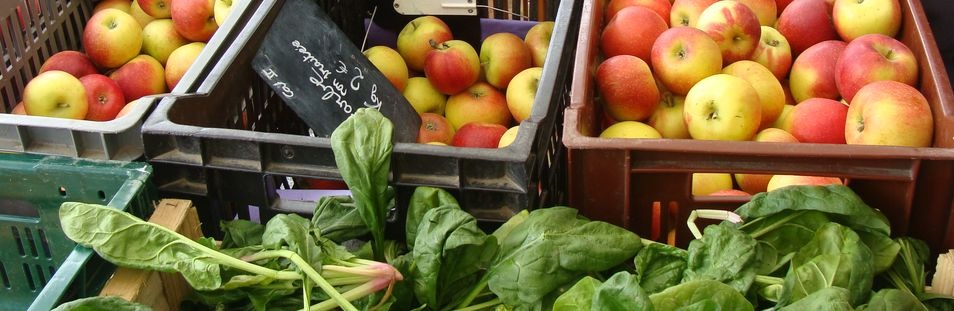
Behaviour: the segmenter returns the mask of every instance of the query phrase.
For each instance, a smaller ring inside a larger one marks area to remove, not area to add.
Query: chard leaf
[[[60,206],[59,215],[62,228],[67,237],[81,245],[93,248],[103,258],[119,266],[166,272],[180,272],[193,288],[200,290],[210,290],[218,288],[222,284],[219,265],[215,259],[215,254],[225,256],[175,232],[155,224],[144,221],[132,215],[116,209],[100,205],[71,202],[65,202]]]
[[[722,282],[742,293],[746,293],[755,279],[757,266],[754,261],[756,257],[756,242],[752,237],[727,224],[721,224],[707,226],[701,239],[691,241],[688,248],[688,254],[687,267],[683,276],[683,282],[704,279],[708,279]]]
[[[153,309],[148,306],[139,303],[131,302],[119,297],[113,296],[108,296],[106,297],[100,296],[83,298],[62,304],[52,310],[55,311],[97,311],[101,310],[120,311],[150,311]]]
[[[752,304],[740,293],[731,287],[718,281],[701,279],[682,283],[655,294],[650,295],[650,299],[653,305],[655,310],[726,310],[749,311],[754,310]]]
[[[331,196],[329,197],[322,197],[319,201],[314,211],[311,221],[313,228],[317,228],[322,236],[338,243],[363,236],[370,232],[368,228],[363,221],[353,199],[349,196]]]
[[[331,142],[336,164],[342,177],[351,191],[361,219],[370,231],[374,240],[372,244],[376,260],[383,260],[382,250],[385,236],[386,217],[390,203],[393,199],[393,192],[389,192],[388,181],[392,149],[393,124],[377,110],[360,107],[356,112],[337,127],[331,135]]]
[[[845,225],[853,229],[881,233],[885,235],[890,235],[890,226],[886,217],[866,204],[848,187],[841,185],[828,185],[824,186],[791,186],[767,192],[757,194],[748,202],[734,212],[748,222],[756,218],[764,217],[789,210],[811,210],[823,212],[829,215],[831,220]]]
[[[653,311],[653,305],[649,299],[648,295],[640,286],[638,279],[633,275],[624,271],[615,274],[606,281],[601,284],[595,293],[592,302],[590,310],[618,310],[623,311],[634,310]]]
[[[553,311],[578,311],[591,310],[593,298],[598,288],[602,283],[596,279],[588,276],[581,279],[567,291],[558,297],[554,303]]]
[[[322,266],[322,255],[308,220],[296,214],[278,214],[268,221],[262,238],[263,242],[262,245],[265,249],[276,250],[280,250],[286,248],[298,254],[315,269],[319,272]]]
[[[220,228],[224,235],[222,241],[221,247],[224,249],[229,248],[238,248],[262,244],[262,235],[264,232],[264,226],[260,224],[246,220],[240,219],[229,221],[220,221]]]
[[[853,310],[849,302],[849,291],[840,287],[827,287],[811,294],[799,300],[792,304],[782,308],[778,311],[798,311],[802,310],[823,311],[849,311]]]
[[[634,259],[635,271],[636,277],[640,285],[647,293],[651,294],[662,291],[666,288],[679,284],[687,267],[688,253],[684,250],[664,244],[653,243],[642,248]]]
[[[873,295],[866,305],[861,306],[856,310],[873,311],[891,311],[896,310],[919,311],[928,311],[928,308],[915,296],[909,291],[897,289],[882,289]]]
[[[445,190],[438,188],[421,186],[416,188],[411,197],[409,203],[405,227],[406,235],[406,243],[409,249],[413,249],[418,232],[419,225],[427,212],[432,209],[442,206],[449,206],[459,208],[457,200],[449,193]]]
[[[792,259],[790,269],[785,278],[783,293],[779,305],[785,306],[801,299],[817,291],[830,287],[841,287],[849,290],[849,301],[853,306],[862,304],[866,301],[871,289],[874,269],[871,259],[872,253],[855,232],[848,228],[835,223],[829,223],[818,229],[812,240],[798,251]]]

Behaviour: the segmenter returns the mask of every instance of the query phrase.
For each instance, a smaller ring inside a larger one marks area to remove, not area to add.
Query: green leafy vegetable
[[[862,230],[890,235],[890,226],[885,216],[867,205],[848,187],[841,185],[827,185],[825,186],[791,186],[757,194],[748,202],[734,212],[740,216],[747,222],[755,218],[764,217],[788,210],[814,210],[829,214],[832,220],[857,230]]]
[[[449,193],[443,189],[431,187],[416,187],[410,199],[405,227],[407,244],[409,249],[413,249],[415,245],[414,243],[417,237],[419,225],[424,216],[429,210],[442,206],[450,206],[460,208],[457,200]]]
[[[261,244],[262,236],[264,230],[264,226],[260,224],[246,220],[240,219],[229,221],[224,221],[220,222],[220,226],[221,230],[224,234],[221,246],[223,248],[237,248]]]
[[[753,310],[754,308],[748,300],[740,293],[731,287],[720,282],[706,279],[693,281],[685,282],[667,289],[661,292],[649,296],[655,310],[735,310],[740,311]]]
[[[314,211],[311,221],[312,227],[320,229],[320,236],[327,238],[335,242],[339,243],[366,235],[370,232],[360,215],[359,211],[355,204],[353,199],[349,196],[327,196],[320,199]]]
[[[553,307],[553,311],[577,311],[590,310],[594,296],[598,288],[603,283],[596,279],[588,276],[581,279],[568,290],[557,298]]]
[[[757,249],[758,263],[757,270],[759,274],[768,275],[778,270],[787,263],[796,251],[811,240],[816,230],[824,224],[830,222],[825,213],[811,210],[786,210],[764,217],[752,219],[739,227],[740,230],[755,238],[758,243]]]
[[[888,236],[884,234],[876,232],[872,232],[861,230],[856,231],[862,241],[872,252],[874,269],[875,273],[880,273],[888,269],[892,264],[897,256],[901,246],[895,241]]]
[[[757,244],[753,238],[737,229],[725,224],[707,226],[701,239],[691,241],[688,250],[687,268],[683,276],[683,281],[690,281],[702,279],[716,280],[724,283],[743,293],[747,292],[756,275],[756,266],[754,262]]]
[[[65,303],[53,309],[53,311],[99,311],[103,310],[116,311],[150,311],[153,309],[148,306],[141,304],[128,301],[122,298],[113,296],[103,297],[99,296],[79,299]]]
[[[872,253],[853,230],[835,223],[829,223],[819,228],[813,239],[796,253],[791,262],[791,268],[785,278],[784,288],[780,305],[784,306],[803,298],[817,291],[830,287],[841,287],[849,290],[849,301],[853,306],[862,304],[867,300],[872,284],[874,267],[871,261]]]
[[[615,274],[606,281],[601,284],[594,295],[590,310],[618,310],[622,311],[635,310],[653,311],[653,305],[645,291],[640,286],[639,282],[635,276],[625,271],[622,271]]]
[[[641,249],[634,259],[635,273],[640,285],[647,293],[652,294],[678,284],[682,281],[684,271],[686,270],[688,257],[688,252],[684,250],[664,244],[656,243],[651,243]]]
[[[896,310],[917,311],[928,311],[928,308],[915,296],[910,292],[906,290],[894,289],[882,289],[873,295],[866,305],[861,306],[856,310],[875,311],[892,311]]]
[[[817,291],[798,301],[792,304],[782,308],[778,311],[800,311],[804,310],[819,311],[849,311],[853,310],[849,302],[849,291],[840,287],[829,287]]]
[[[262,244],[264,248],[274,250],[280,250],[286,248],[297,253],[314,268],[319,269],[322,265],[322,254],[314,235],[312,234],[309,220],[295,214],[278,214],[267,222],[262,238]]]

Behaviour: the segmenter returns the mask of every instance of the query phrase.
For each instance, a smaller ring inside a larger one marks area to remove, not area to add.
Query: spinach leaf
[[[598,279],[587,276],[580,280],[567,291],[558,297],[554,303],[553,311],[577,311],[590,310],[593,300],[593,298],[598,288],[602,284]]]
[[[701,279],[701,280],[685,282],[673,287],[668,288],[663,291],[649,296],[655,310],[735,310],[740,311],[753,310],[754,308],[750,302],[740,293],[731,287],[718,281]]]
[[[312,226],[318,229],[321,236],[329,239],[338,243],[363,236],[370,232],[368,228],[363,221],[353,199],[349,196],[327,196],[320,199],[313,213],[311,221]]]
[[[445,190],[438,188],[421,186],[416,188],[411,197],[409,203],[405,227],[406,235],[406,243],[409,249],[413,249],[418,232],[419,225],[426,212],[432,209],[442,206],[450,206],[460,208],[457,200],[449,193]]]
[[[494,257],[497,245],[496,239],[483,233],[477,226],[475,218],[470,214],[452,206],[442,206],[427,211],[421,221],[416,239],[416,246],[412,251],[415,263],[414,278],[414,290],[419,300],[434,309],[438,309],[456,302],[479,277],[476,273],[486,267]]]
[[[361,219],[371,232],[374,241],[372,245],[376,260],[383,260],[382,247],[389,204],[393,197],[388,190],[388,182],[392,149],[392,138],[393,126],[391,122],[375,109],[359,108],[356,112],[337,127],[331,135],[331,142],[336,164],[344,180],[351,191]]]
[[[891,311],[896,310],[919,311],[928,311],[928,308],[915,296],[909,291],[897,289],[882,289],[873,295],[866,305],[861,306],[856,310],[875,311]]]
[[[687,267],[688,253],[684,250],[664,244],[656,243],[651,243],[641,249],[634,259],[635,273],[640,285],[647,293],[651,294],[662,291],[666,288],[679,284]]]
[[[691,241],[688,248],[688,254],[687,267],[683,276],[683,282],[704,279],[708,279],[722,282],[734,288],[741,293],[746,293],[754,280],[756,275],[756,266],[753,262],[756,258],[756,242],[752,237],[727,224],[721,224],[707,226],[701,239]]]
[[[873,262],[875,274],[881,273],[889,268],[894,261],[901,247],[899,243],[884,234],[876,232],[871,232],[862,230],[858,230],[857,233],[864,244],[871,250],[873,257]]]
[[[828,185],[824,186],[792,186],[757,194],[747,203],[738,208],[735,213],[739,215],[747,222],[755,218],[764,217],[788,210],[812,210],[827,213],[832,220],[857,230],[881,233],[890,236],[890,226],[885,216],[867,205],[848,187],[841,185]]]
[[[756,260],[758,274],[768,275],[778,270],[788,262],[793,254],[802,246],[808,243],[812,238],[816,230],[824,224],[830,222],[825,213],[811,210],[786,210],[767,216],[753,219],[740,226],[739,229],[753,237],[758,242],[757,251],[758,260]]]
[[[193,288],[200,290],[217,289],[221,284],[219,261],[212,254],[221,254],[166,228],[142,220],[119,210],[99,205],[71,202],[65,202],[60,206],[59,215],[62,228],[67,237],[81,245],[93,248],[100,256],[116,265],[141,269],[155,270],[165,272],[180,272]]]
[[[529,216],[529,210],[523,210],[518,213],[514,215],[503,224],[496,230],[492,234],[499,241],[504,241],[514,229],[525,221]]]
[[[853,310],[849,302],[849,291],[840,287],[828,287],[815,292],[799,300],[792,304],[782,308],[778,311],[800,311],[804,310],[819,311],[849,311]]]
[[[220,226],[221,230],[224,234],[221,245],[222,248],[238,248],[262,244],[261,243],[262,235],[264,231],[264,226],[260,224],[246,220],[240,219],[229,221],[221,221]]]
[[[413,254],[409,253],[395,257],[388,263],[395,267],[404,277],[404,281],[395,283],[392,294],[395,298],[394,303],[390,306],[395,310],[410,310],[419,305],[416,299],[413,285],[415,282],[415,269]]]
[[[872,253],[855,232],[848,228],[835,223],[829,223],[819,228],[812,240],[798,251],[791,261],[791,267],[785,278],[783,291],[780,306],[788,305],[817,291],[830,287],[841,287],[849,290],[849,301],[853,306],[862,304],[866,301],[871,289],[874,269],[871,259]]]
[[[592,302],[590,310],[618,310],[622,311],[633,310],[653,311],[653,305],[649,299],[647,294],[640,286],[638,279],[633,275],[624,271],[617,273],[601,284],[595,293]]]
[[[322,264],[322,254],[312,230],[309,220],[295,214],[277,214],[266,223],[262,239],[262,245],[265,249],[276,250],[280,250],[286,248],[298,254],[315,269],[320,272]]]
[[[95,297],[91,297],[74,300],[60,305],[52,310],[55,311],[98,311],[102,310],[119,311],[150,311],[153,309],[148,306],[139,303],[131,302],[119,297],[111,296],[104,297],[100,296]]]
[[[551,207],[530,212],[526,220],[515,227],[500,244],[499,252],[487,274],[489,288],[506,304],[512,306],[529,305],[537,302],[548,293],[586,272],[606,270],[634,256],[642,246],[639,237],[628,230],[603,222],[587,220],[577,215],[577,210],[566,207]]]
[[[925,242],[914,238],[906,237],[901,237],[896,240],[899,246],[899,252],[896,259],[891,266],[882,276],[893,286],[898,289],[905,290],[920,298],[925,292],[924,287],[926,283],[926,274],[924,270],[924,265],[929,258],[930,254],[929,248]]]

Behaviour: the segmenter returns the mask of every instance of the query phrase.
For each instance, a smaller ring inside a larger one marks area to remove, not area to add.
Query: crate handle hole
[[[101,201],[105,201],[106,199],[106,195],[104,191],[103,190],[99,190],[97,193],[98,197]]]
[[[60,196],[65,197],[67,196],[67,191],[65,187],[64,186],[60,186],[58,190],[60,195]]]
[[[10,289],[11,287],[10,281],[5,267],[1,261],[0,263],[0,279],[2,279],[3,284],[5,288]]]
[[[47,283],[47,278],[45,274],[41,265],[38,264],[34,266],[40,283],[40,287],[45,287]]]
[[[15,227],[11,227],[11,231],[20,256],[24,256],[26,255],[24,251],[23,242],[18,229]]]
[[[36,258],[39,255],[37,249],[37,242],[34,238],[34,236],[32,232],[29,228],[24,228],[24,230],[27,240],[29,246],[31,251],[31,255]]]
[[[45,231],[41,229],[37,229],[40,237],[40,243],[44,252],[44,255],[48,258],[52,258],[52,254],[51,249],[49,245],[49,242],[45,234]]]
[[[32,273],[28,264],[24,263],[23,262],[22,267],[28,287],[32,290],[37,290],[37,288],[33,278]]]

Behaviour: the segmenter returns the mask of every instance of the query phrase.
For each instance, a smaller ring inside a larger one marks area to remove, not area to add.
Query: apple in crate
[[[126,13],[116,9],[105,9],[92,16],[85,26],[82,38],[82,42],[86,52],[92,62],[101,68],[115,68],[122,65],[139,54],[142,43],[142,28],[136,20]]]
[[[86,75],[99,73],[97,69],[86,55],[77,51],[65,50],[56,53],[44,62],[39,71],[39,73],[54,70],[64,71],[78,78],[82,77]]]
[[[479,58],[483,73],[488,83],[499,89],[505,89],[508,85],[513,77],[522,71],[530,67],[532,60],[530,50],[521,38],[511,33],[502,32],[493,34],[484,39],[480,46]]]
[[[783,130],[787,132],[791,133],[792,127],[792,113],[796,105],[786,104],[783,108],[778,118],[771,124],[767,126],[764,126],[764,128],[775,128]]]
[[[448,120],[439,114],[431,113],[421,113],[421,125],[417,140],[418,143],[424,143],[439,142],[448,145],[452,143],[454,137],[455,131],[454,127],[450,124]]]
[[[761,105],[759,101],[758,94],[749,82],[741,78],[726,74],[717,74],[704,79],[691,88],[685,99],[684,118],[693,139],[712,140],[749,140],[755,135],[759,128],[761,116]]]
[[[886,145],[918,147],[930,147],[932,143],[932,136],[934,127],[931,109],[925,97],[916,89],[906,84],[894,81],[877,81],[864,86],[856,94],[852,100],[848,112],[845,128],[847,144]]]
[[[141,27],[145,27],[149,23],[156,19],[151,16],[143,11],[141,7],[139,6],[137,1],[132,1],[130,7],[129,13],[138,23]]]
[[[655,139],[662,138],[661,134],[654,128],[644,123],[636,121],[620,121],[622,122],[617,122],[611,125],[601,132],[599,137],[604,138],[646,138]]]
[[[706,8],[720,0],[675,0],[672,4],[669,19],[670,24],[673,28],[681,26],[695,27],[699,17]]]
[[[94,121],[108,121],[114,119],[119,112],[125,106],[126,102],[122,90],[116,82],[105,75],[97,74],[85,76],[79,79],[84,87],[87,97],[87,112],[84,119]]]
[[[651,55],[651,60],[655,75],[668,90],[678,95],[685,95],[693,85],[707,77],[720,72],[723,66],[721,51],[713,39],[701,30],[690,27],[675,27],[664,31],[653,44]]]
[[[791,48],[786,38],[774,28],[767,26],[761,26],[761,31],[760,42],[753,54],[751,60],[760,63],[772,72],[776,79],[780,80],[784,79],[788,76],[793,60],[791,52]]]
[[[398,91],[403,91],[407,85],[409,75],[407,66],[400,54],[395,50],[387,46],[374,46],[362,52],[368,60],[381,72]]]
[[[781,113],[785,103],[785,94],[780,83],[769,70],[760,64],[749,60],[743,60],[731,64],[725,67],[722,72],[728,74],[741,78],[750,83],[758,95],[759,101],[761,104],[761,117],[760,124],[769,124],[775,121]]]
[[[774,26],[778,15],[776,0],[733,0],[743,4],[749,8],[756,16],[761,26]]]
[[[228,17],[232,10],[233,6],[235,0],[214,0],[213,10],[214,20],[218,26],[222,26]]]
[[[139,55],[122,66],[109,74],[110,78],[117,82],[117,83],[123,91],[123,95],[127,101],[135,100],[143,96],[152,95],[167,92],[163,66],[156,60],[150,56],[146,55]]]
[[[741,190],[733,189],[724,189],[726,190],[721,190],[708,194],[711,196],[751,196],[751,194],[747,192]]]
[[[697,196],[708,195],[720,191],[731,190],[733,187],[732,176],[728,173],[692,173],[691,190],[692,195]]]
[[[514,120],[519,123],[526,119],[530,116],[538,89],[539,82],[543,72],[541,67],[532,67],[524,70],[517,74],[510,82],[506,90],[506,100],[508,108]]]
[[[130,113],[136,106],[151,103],[147,100],[143,99],[138,99],[140,100],[135,100],[128,103],[124,105],[122,109],[118,112],[115,118],[117,119],[120,118],[125,115]]]
[[[22,101],[12,108],[12,110],[8,113],[13,114],[22,115],[26,115],[25,107]]]
[[[93,14],[97,13],[102,10],[109,8],[117,9],[127,13],[129,13],[131,4],[130,0],[104,0],[98,2],[94,7]]]
[[[879,34],[869,34],[860,37],[848,43],[835,69],[835,76],[837,87],[843,98],[850,102],[857,91],[864,86],[874,81],[889,80],[901,82],[913,86],[918,82],[918,70],[917,61],[912,51],[903,43],[893,38]]]
[[[696,27],[705,32],[714,40],[719,47],[722,54],[723,64],[730,64],[736,61],[750,59],[755,49],[759,45],[761,33],[760,25],[755,13],[744,4],[734,1],[721,1],[707,7],[699,17]]]
[[[837,32],[842,39],[849,42],[863,35],[875,33],[882,34],[893,38],[900,30],[902,12],[900,7],[899,0],[835,0],[832,13],[834,26]]]
[[[424,68],[425,75],[434,87],[446,95],[453,95],[465,90],[478,80],[480,72],[480,60],[478,54],[470,44],[461,40],[451,40],[440,43],[434,43],[432,50],[427,52]]]
[[[505,132],[508,128],[498,124],[472,123],[468,123],[455,132],[451,145],[458,147],[491,148],[498,148],[499,142]]]
[[[512,122],[511,114],[504,94],[486,82],[478,82],[465,90],[449,97],[445,107],[445,117],[457,131],[466,124],[471,123],[475,123],[498,124],[504,126],[509,126]]]
[[[143,11],[150,16],[157,19],[165,19],[171,17],[171,0],[134,0]]]
[[[670,14],[672,3],[668,0],[611,0],[607,5],[605,11],[605,20],[610,20],[615,17],[618,12],[625,8],[635,6],[639,6],[647,8],[658,14],[664,21],[668,21]]]
[[[788,41],[791,46],[793,55],[797,56],[810,47],[820,42],[839,39],[832,22],[831,14],[829,5],[823,0],[798,0],[790,4],[779,16],[776,27],[779,31]]]
[[[171,15],[175,28],[182,36],[191,41],[205,42],[209,40],[218,28],[214,18],[214,0],[169,0],[171,3]]]
[[[650,117],[647,124],[651,126],[658,131],[663,138],[678,139],[687,139],[691,138],[683,117],[684,105],[685,96],[677,95],[660,87],[661,95],[661,99],[656,109]]]
[[[423,71],[425,66],[425,60],[428,53],[432,48],[431,40],[437,44],[454,39],[452,33],[449,27],[443,21],[436,17],[432,16],[423,16],[414,19],[410,22],[399,32],[396,43],[398,51],[404,59],[409,69],[417,71]]]
[[[172,19],[158,19],[152,21],[143,28],[142,33],[143,39],[142,48],[142,52],[151,56],[164,65],[172,52],[178,48],[191,42],[181,36],[175,29]]]
[[[835,40],[828,40],[817,44],[809,48],[797,57],[793,63],[789,78],[789,85],[792,96],[796,102],[801,102],[811,98],[824,98],[836,100],[842,96],[836,84],[836,65],[846,47],[846,42]]]
[[[176,49],[170,54],[167,62],[164,68],[164,73],[163,77],[166,85],[170,90],[174,89],[187,71],[194,63],[206,45],[204,42],[192,42]]]
[[[777,9],[777,12],[780,14],[785,10],[790,3],[794,1],[795,0],[775,0]]]
[[[513,143],[516,139],[519,131],[519,125],[516,125],[509,128],[501,137],[498,143],[498,148],[503,148],[507,147]]]
[[[406,87],[404,88],[403,95],[417,112],[421,114],[428,112],[434,113],[442,115],[444,114],[447,97],[433,86],[427,78],[423,77],[412,77],[408,79]]]
[[[600,46],[605,56],[610,57],[621,55],[632,55],[645,60],[649,59],[652,47],[658,36],[668,28],[667,23],[657,14],[651,10],[640,6],[623,8],[614,18],[609,21],[603,30],[600,41]]]
[[[839,101],[822,98],[811,98],[796,105],[792,115],[792,125],[791,134],[801,142],[808,143],[845,144],[845,122],[847,115],[848,107]]]
[[[738,173],[733,175],[736,182],[742,190],[752,194],[766,191],[768,183],[773,175],[769,174],[748,174]],[[758,133],[753,140],[759,142],[799,143],[799,141],[791,134],[783,130],[776,128],[766,128]]]
[[[654,78],[647,64],[640,58],[628,55],[619,55],[607,59],[600,64],[596,72],[596,84],[603,100],[605,109],[613,119],[621,121],[637,121],[647,119],[652,115],[659,103],[660,95]]]
[[[538,23],[532,27],[528,31],[524,39],[524,41],[530,51],[532,61],[531,62],[531,67],[543,67],[546,57],[554,26],[554,21],[545,21]]]
[[[835,184],[836,185],[842,185],[843,183],[840,178],[834,177],[814,176],[792,175],[774,175],[769,182],[767,186],[767,191],[771,191],[788,186],[795,185],[818,185],[818,186]]]
[[[87,112],[87,95],[84,87],[80,80],[70,74],[63,71],[52,70],[42,73],[30,80],[23,92],[23,104],[27,115],[76,119],[83,119]]]

